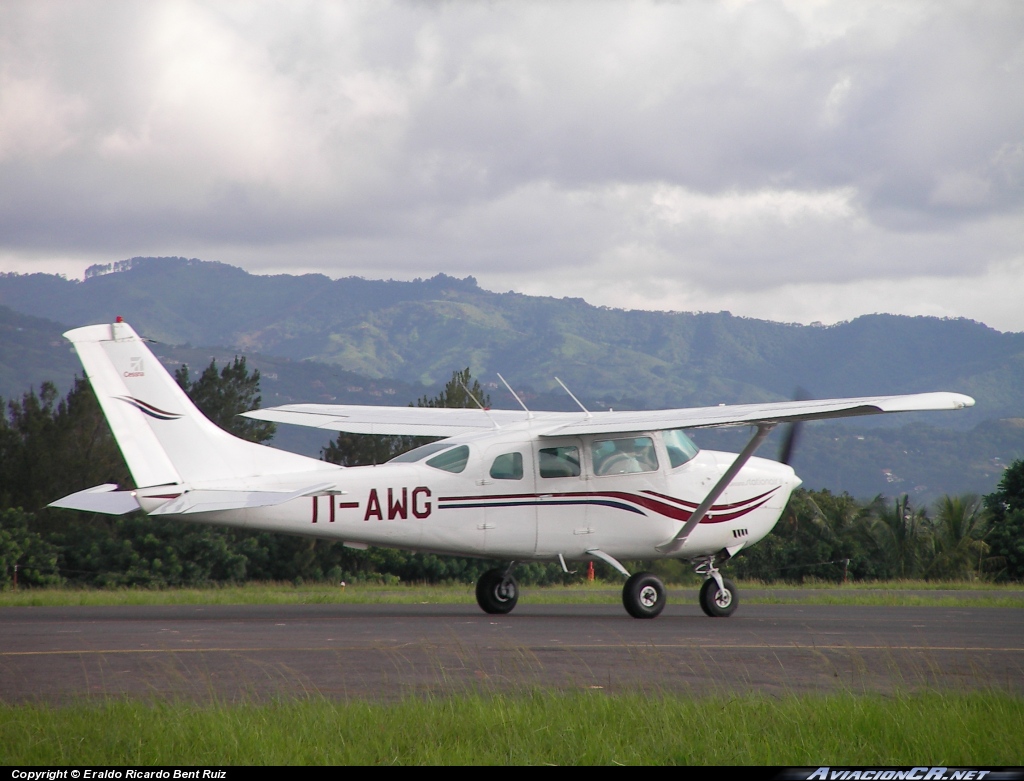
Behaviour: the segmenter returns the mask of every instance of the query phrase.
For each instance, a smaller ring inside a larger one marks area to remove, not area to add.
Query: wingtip
[[[953,394],[955,398],[954,402],[957,408],[974,407],[976,402],[973,397],[962,394]]]

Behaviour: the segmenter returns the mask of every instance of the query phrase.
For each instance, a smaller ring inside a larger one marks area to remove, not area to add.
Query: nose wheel
[[[735,585],[729,580],[721,577],[721,587],[714,577],[709,578],[702,585],[699,599],[702,610],[710,617],[728,617],[736,610],[739,600]]]

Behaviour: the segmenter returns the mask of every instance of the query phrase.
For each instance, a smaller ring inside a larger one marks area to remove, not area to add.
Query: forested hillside
[[[300,401],[404,405],[436,389],[456,370],[469,367],[500,408],[516,406],[494,376],[500,370],[537,409],[572,409],[574,404],[552,380],[560,375],[590,408],[628,409],[788,398],[799,385],[818,397],[945,389],[974,394],[978,407],[954,414],[902,415],[808,426],[793,464],[809,488],[848,491],[858,498],[905,493],[925,503],[945,493],[993,491],[1006,465],[1024,454],[1024,334],[1000,333],[972,321],[875,315],[830,327],[800,326],[711,314],[622,311],[593,307],[578,299],[555,299],[484,291],[473,281],[442,276],[412,282],[330,279],[318,275],[260,277],[223,264],[168,258],[134,260],[95,269],[80,283],[51,274],[0,276],[0,396],[10,400],[49,379],[64,393],[81,367],[61,333],[65,328],[125,316],[142,334],[157,340],[154,350],[172,371],[183,363],[204,367],[213,357],[222,365],[241,353],[261,372],[264,406]],[[324,433],[282,426],[274,444],[316,456],[327,442]],[[702,446],[739,450],[743,431],[711,431],[698,434]]]
[[[580,299],[556,299],[482,290],[471,277],[461,281],[444,275],[408,282],[305,276],[257,276],[224,264],[177,258],[147,258],[121,262],[116,269],[95,268],[83,282],[52,275],[0,275],[0,305],[72,326],[105,321],[120,313],[145,335],[168,344],[221,345],[247,352],[326,362],[365,376],[437,385],[456,367],[470,366],[474,374],[488,382],[499,371],[515,383],[543,390],[553,389],[555,374],[588,399],[645,407],[680,406],[789,398],[798,385],[819,397],[949,389],[976,396],[977,409],[936,420],[934,425],[968,427],[990,418],[1020,416],[1024,410],[1024,334],[999,332],[973,321],[872,315],[829,327],[774,323],[718,313],[673,313],[617,310],[592,306]]]

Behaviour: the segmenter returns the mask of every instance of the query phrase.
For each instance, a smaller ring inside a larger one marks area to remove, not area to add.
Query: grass
[[[287,583],[250,583],[242,585],[163,589],[132,588],[112,589],[40,588],[0,591],[0,607],[33,606],[78,606],[232,604],[475,604],[474,586],[469,584],[443,585],[350,585],[345,588],[324,584],[294,585]],[[1024,587],[976,583],[934,583],[918,581],[902,581],[890,583],[856,584],[813,584],[806,587],[755,583],[739,583],[741,598],[744,604],[785,604],[789,603],[880,606],[997,607],[1024,608]],[[621,583],[599,581],[570,586],[524,587],[522,604],[621,604]],[[672,602],[695,601],[698,585],[669,587]]]
[[[694,698],[686,696],[535,691],[512,695],[487,695],[407,700],[392,705],[312,699],[264,704],[214,705],[113,700],[60,708],[45,706],[0,706],[0,765],[36,765],[475,764],[505,765],[562,764],[820,765],[1018,765],[1024,752],[1024,699],[996,692],[899,694],[889,697],[846,694],[773,698],[760,695]]]
[[[330,700],[317,695],[288,700],[198,703],[159,698],[82,700],[63,706],[40,704],[0,705],[0,765],[87,765],[426,764],[521,765],[525,764],[854,765],[1019,765],[1024,754],[1024,697],[999,691],[900,691],[890,696],[846,692],[812,695],[739,694],[731,690],[704,696],[658,692],[614,693],[602,690],[536,690],[525,687],[510,693],[490,691],[416,697],[393,703]],[[264,583],[201,589],[26,589],[0,592],[0,606],[175,604],[474,604],[473,586],[301,585]],[[744,602],[888,605],[1024,606],[1024,589],[983,584],[903,582],[799,587],[745,583],[740,588],[766,594]],[[571,586],[524,589],[523,604],[620,604],[620,583],[596,582]],[[696,599],[696,585],[671,588],[673,602]]]

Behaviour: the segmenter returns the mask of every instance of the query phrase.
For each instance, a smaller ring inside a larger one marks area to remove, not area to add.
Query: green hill
[[[979,400],[976,410],[937,425],[974,425],[986,418],[1018,416],[1024,412],[1024,333],[1001,333],[972,320],[872,315],[825,328],[739,318],[726,313],[673,313],[619,310],[592,306],[579,299],[558,299],[482,290],[472,278],[461,280],[443,275],[409,282],[302,276],[257,276],[224,264],[177,258],[145,258],[120,263],[121,271],[91,274],[82,282],[51,275],[0,274],[0,302],[15,310],[71,325],[103,322],[121,314],[143,334],[170,344],[227,345],[249,352],[330,363],[366,376],[434,385],[448,378],[453,367],[471,366],[475,376],[491,379],[498,370],[517,384],[551,390],[556,374],[588,398],[632,401],[639,406],[676,406],[788,398],[799,384],[821,397],[950,389],[972,394]]]
[[[1002,333],[971,320],[871,315],[828,327],[776,323],[717,313],[673,313],[620,310],[593,306],[580,299],[557,299],[483,290],[472,277],[460,280],[444,275],[408,282],[303,275],[257,276],[224,264],[178,258],[138,258],[90,270],[83,282],[45,274],[0,274],[0,325],[0,394],[9,398],[50,377],[66,388],[79,365],[59,335],[63,328],[111,320],[121,314],[141,333],[160,342],[158,351],[171,366],[183,360],[196,367],[243,352],[264,375],[264,404],[304,401],[405,404],[447,380],[454,369],[468,367],[490,390],[495,407],[514,404],[494,380],[496,371],[506,375],[536,408],[565,408],[569,402],[552,379],[557,375],[594,409],[685,406],[789,398],[799,385],[818,397],[952,390],[974,395],[978,406],[961,414],[908,416],[811,426],[795,465],[810,486],[850,490],[857,495],[918,490],[921,494],[993,489],[1005,461],[1024,454],[1024,433],[1012,420],[1024,416],[1024,333]],[[733,446],[730,432],[704,433],[707,445]],[[315,453],[316,447],[307,439],[298,447]]]

